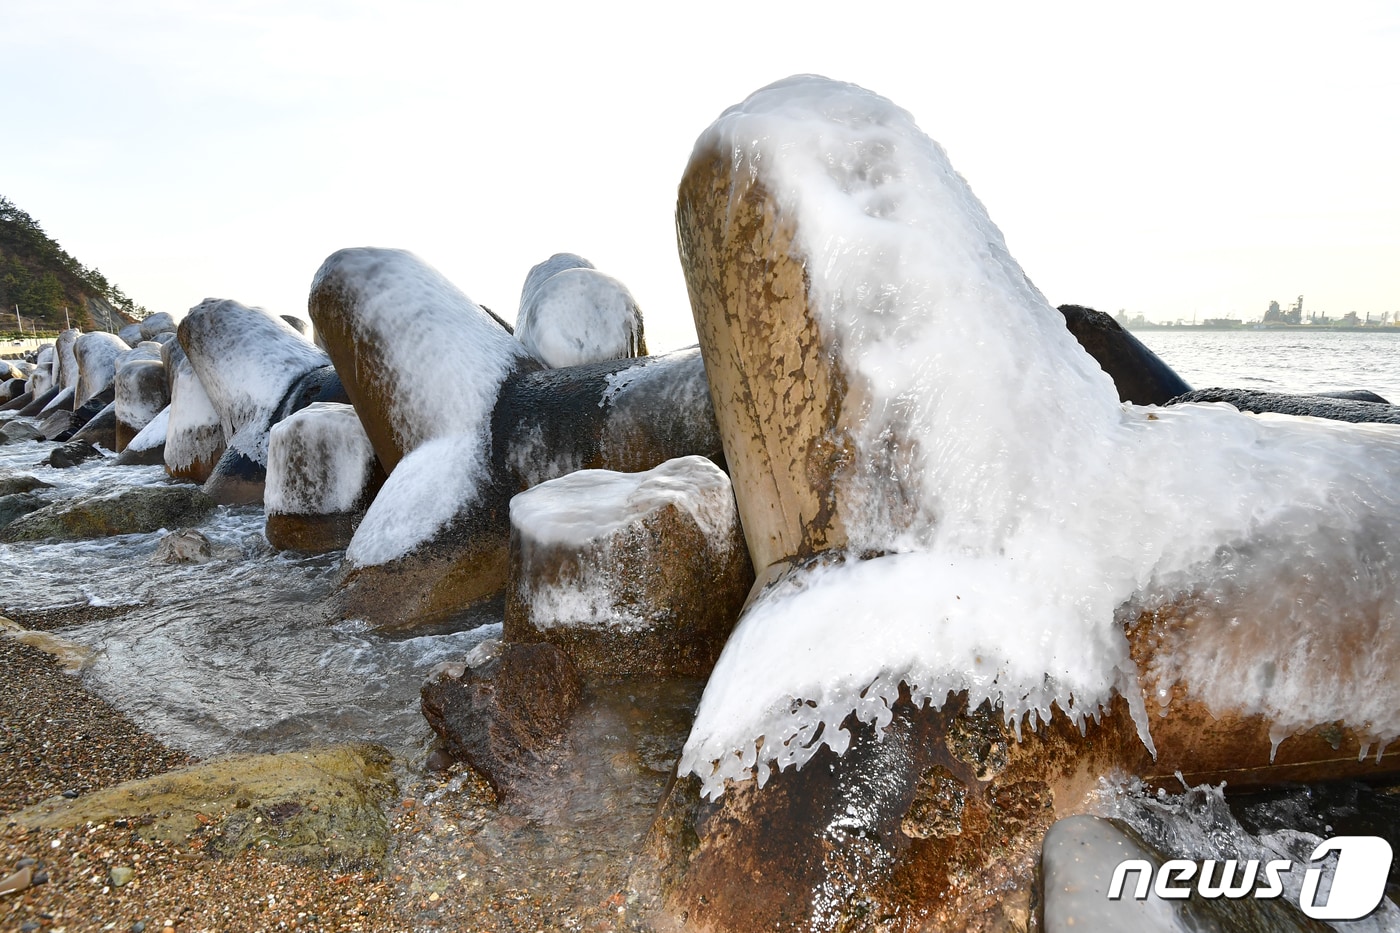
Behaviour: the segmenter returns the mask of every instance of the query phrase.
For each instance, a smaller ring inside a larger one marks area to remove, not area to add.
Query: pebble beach
[[[205,851],[221,831],[217,819],[181,841],[149,840],[140,835],[142,814],[68,830],[29,830],[14,821],[16,811],[52,797],[75,797],[189,764],[193,759],[144,732],[42,651],[0,636],[0,667],[8,689],[0,711],[0,891],[0,929],[7,931],[246,931],[279,930],[342,931],[479,930],[483,931],[616,930],[639,928],[629,913],[626,860],[532,870],[529,861],[500,857],[513,838],[533,831],[528,821],[498,808],[486,783],[460,765],[425,776],[402,773],[390,820],[390,855],[380,867],[290,864],[253,849],[226,858]],[[11,615],[30,631],[54,630],[100,608]]]

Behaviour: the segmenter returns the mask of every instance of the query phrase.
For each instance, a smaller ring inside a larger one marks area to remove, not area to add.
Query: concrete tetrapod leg
[[[903,111],[857,88],[809,77],[780,82],[729,111],[698,143],[679,190],[678,240],[725,453],[758,583],[703,698],[676,782],[651,834],[658,925],[697,930],[810,929],[1025,929],[1036,850],[1050,820],[1076,813],[1099,777],[1192,778],[1248,783],[1393,774],[1399,757],[1357,759],[1396,735],[1394,689],[1400,671],[1394,488],[1380,464],[1396,462],[1397,438],[1382,431],[1254,419],[1208,407],[1154,410],[1121,405],[1109,377],[1071,342],[1060,316],[1028,281],[965,183]],[[947,659],[925,641],[988,646],[986,638],[953,630],[960,618],[1000,627],[1063,597],[1069,610],[1021,634],[1028,650],[984,670],[981,654]],[[1113,660],[1114,680],[1079,678],[1072,689],[1028,703],[1023,698],[1094,653]],[[953,604],[962,580],[899,577],[900,568],[930,568],[1001,574],[983,590],[968,580],[981,616]],[[1284,588],[1278,574],[1313,549],[1351,562],[1352,574],[1301,573]],[[991,703],[967,712],[951,682],[1022,707],[1009,717]],[[831,581],[895,580],[905,604]],[[1327,477],[1324,495],[1269,481],[1298,471]],[[1135,561],[1092,612],[1084,608],[1119,561]],[[1110,496],[1122,520],[1073,523]],[[833,637],[860,650],[803,667]],[[1016,443],[1042,423],[1045,447],[1021,450]],[[1056,539],[1064,527],[1087,529],[1069,549]],[[851,619],[822,616],[839,596]],[[864,601],[890,609],[889,618],[862,614]],[[1194,481],[1143,482],[1158,470]],[[938,381],[950,369],[969,383]],[[1080,580],[1082,566],[1107,568]]]

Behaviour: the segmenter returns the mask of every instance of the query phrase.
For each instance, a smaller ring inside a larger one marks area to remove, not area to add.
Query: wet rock
[[[52,484],[47,483],[29,474],[0,474],[0,496],[6,496],[18,493],[31,492],[37,489],[52,488]]]
[[[74,431],[72,412],[60,410],[51,412],[39,423],[38,428],[45,439],[53,439],[66,432]]]
[[[1113,380],[1121,401],[1144,405],[1162,405],[1178,395],[1191,391],[1191,387],[1152,351],[1108,314],[1077,305],[1061,305],[1058,309],[1064,317],[1067,327],[1081,345]]]
[[[44,417],[56,412],[71,412],[74,408],[74,387],[59,387],[59,392],[39,411],[39,417]]]
[[[49,505],[48,500],[41,496],[32,492],[19,492],[0,495],[0,529],[21,517]]]
[[[222,423],[183,348],[177,340],[164,344],[162,355],[170,385],[171,398],[163,456],[167,471],[172,477],[202,484],[207,480],[226,448]]]
[[[14,394],[13,380],[6,384],[12,386],[10,393],[11,399],[0,407],[0,411],[13,411],[17,413],[22,410],[34,401],[34,395],[27,381],[20,388],[24,389],[18,395]]]
[[[33,648],[51,656],[60,669],[69,674],[79,674],[88,669],[94,663],[97,653],[94,648],[46,631],[27,630],[8,618],[0,616],[0,635]]]
[[[1368,402],[1389,405],[1393,403],[1389,400],[1372,391],[1359,389],[1328,392],[1315,393],[1316,395],[1326,398],[1334,398],[1355,401]]]
[[[695,777],[677,778],[662,803],[634,877],[634,886],[661,891],[661,925],[684,917],[687,928],[718,930],[790,929],[887,929],[1024,930],[1034,909],[1030,894],[1041,837],[1056,818],[1088,807],[1096,773],[1129,752],[1137,741],[1123,704],[1083,735],[1062,716],[1025,733],[1019,744],[997,711],[952,706],[942,711],[914,707],[904,695],[882,737],[852,716],[843,725],[852,735],[850,748],[839,757],[825,747],[801,769],[776,772],[761,789],[753,780],[729,786],[718,801],[704,801]],[[969,753],[964,735],[998,736],[986,746],[1005,751],[995,766]]]
[[[41,430],[27,421],[11,421],[0,428],[0,444],[20,443],[43,439],[43,434]]]
[[[52,440],[65,442],[74,438],[74,436],[94,419],[106,412],[115,400],[115,388],[110,385],[73,410],[68,429],[48,438]],[[114,440],[115,411],[113,407],[110,413],[110,423]]]
[[[642,316],[634,298],[621,282],[592,268],[572,268],[557,272],[541,281],[522,304],[516,324],[515,335],[526,348],[549,367],[556,368],[606,360],[646,355]]]
[[[82,497],[48,506],[16,520],[0,531],[0,540],[12,541],[49,539],[76,540],[124,534],[152,532],[164,527],[177,527],[195,524],[214,510],[215,504],[211,497],[196,488],[184,485],[134,487],[100,495]]]
[[[375,493],[386,479],[359,419],[351,405],[320,402],[298,411],[276,425],[270,435],[267,481],[264,501],[267,518],[264,532],[274,548],[318,552],[345,548]]]
[[[571,660],[558,648],[549,644],[504,644],[496,655],[475,668],[465,664],[441,665],[422,687],[422,712],[450,754],[472,766],[488,780],[499,797],[506,796],[514,784],[545,767],[582,695],[582,681]]]
[[[546,482],[516,496],[511,503],[511,576],[507,591],[504,635],[511,642],[547,641],[562,648],[583,672],[616,675],[648,673],[670,676],[701,676],[709,672],[738,616],[753,580],[728,478],[710,461],[699,456],[674,459],[646,472],[629,474],[598,470],[580,471]]]
[[[262,502],[267,459],[268,436],[280,404],[299,379],[329,363],[325,354],[279,318],[261,309],[247,307],[235,301],[209,299],[194,307],[178,326],[179,341],[222,424],[226,447],[205,483],[205,490],[220,503]]]
[[[214,553],[213,546],[208,537],[198,530],[189,528],[173,532],[161,539],[151,559],[153,563],[164,564],[201,564],[213,559]]]
[[[17,409],[17,413],[21,416],[30,417],[37,415],[62,393],[63,389],[61,387],[49,384],[49,380],[32,378],[29,383],[31,387],[31,400],[25,405]]]
[[[81,334],[74,342],[74,352],[79,371],[75,394],[75,406],[81,406],[94,396],[111,386],[115,376],[117,357],[131,348],[125,341],[114,335],[103,332]]]
[[[30,886],[34,870],[30,866],[26,866],[13,873],[0,879],[0,896],[22,892]]]
[[[64,432],[54,438],[56,440],[65,440],[80,441],[99,446],[107,450],[115,451],[117,444],[117,436],[118,424],[115,401],[111,401],[67,437],[68,432]]]
[[[1353,423],[1379,423],[1400,424],[1400,406],[1370,401],[1360,401],[1349,398],[1318,395],[1290,395],[1243,389],[1208,388],[1188,392],[1171,399],[1169,404],[1175,405],[1196,402],[1225,402],[1242,411],[1257,413],[1274,413],[1322,418]]]
[[[118,369],[115,379],[115,394],[114,398],[116,422],[114,451],[122,452],[142,429],[152,421],[170,403],[169,387],[164,364],[160,359],[130,360]]]
[[[293,862],[338,867],[378,867],[387,853],[389,831],[386,809],[396,792],[391,755],[376,746],[344,745],[277,754],[228,756],[86,794],[75,801],[53,798],[7,817],[24,828],[52,830],[139,816],[132,829],[143,838],[180,842],[199,833],[207,840],[204,850],[227,857],[255,848],[260,856]]]
[[[50,453],[46,462],[54,468],[63,469],[70,468],[88,460],[101,457],[102,453],[97,447],[90,443],[80,440],[74,440],[53,449]]]
[[[27,390],[26,380],[18,378],[9,378],[0,383],[0,404],[0,411],[6,410],[10,404],[24,396]]]

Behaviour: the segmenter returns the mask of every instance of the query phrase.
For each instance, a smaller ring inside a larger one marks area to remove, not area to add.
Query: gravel
[[[0,888],[15,872],[29,872],[31,882],[18,893],[0,895],[0,931],[227,931],[260,930],[365,931],[644,931],[626,881],[645,821],[634,820],[622,831],[572,827],[496,804],[487,782],[461,764],[427,775],[402,774],[399,799],[390,816],[390,856],[379,870],[287,864],[254,850],[217,858],[208,851],[219,827],[211,824],[174,843],[140,838],[140,815],[70,830],[26,830],[5,815],[53,795],[78,795],[190,763],[190,757],[148,735],[38,651],[0,636],[0,682],[6,687],[0,705]],[[90,607],[67,613],[6,612],[27,627],[51,629],[93,618]]]

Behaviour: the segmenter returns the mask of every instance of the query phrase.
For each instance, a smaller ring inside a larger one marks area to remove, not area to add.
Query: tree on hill
[[[17,305],[23,318],[41,330],[57,330],[65,326],[64,307],[71,309],[73,323],[93,329],[104,329],[122,320],[129,323],[145,317],[149,312],[129,298],[96,269],[89,269],[70,255],[45,233],[37,221],[4,196],[0,196],[0,309],[12,313]]]

